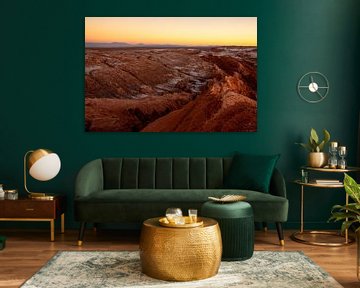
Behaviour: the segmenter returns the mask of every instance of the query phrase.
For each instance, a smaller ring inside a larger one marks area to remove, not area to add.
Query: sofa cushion
[[[270,181],[277,161],[280,155],[258,155],[244,154],[236,153],[231,164],[229,173],[227,175],[224,180],[224,187],[230,189],[240,189],[253,190],[268,193],[269,189]]]

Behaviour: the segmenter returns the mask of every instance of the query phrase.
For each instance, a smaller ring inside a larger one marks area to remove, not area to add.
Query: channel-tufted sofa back
[[[217,158],[106,158],[102,159],[104,185],[104,189],[213,189],[221,187],[223,183],[224,176],[229,169],[232,158],[222,158]]]
[[[85,197],[95,192],[111,189],[218,189],[223,187],[223,182],[231,166],[232,157],[214,157],[210,158],[200,157],[170,157],[168,158],[109,158],[97,159],[89,162],[82,167],[79,172],[75,184],[75,199]],[[277,196],[286,197],[286,189],[283,177],[279,170],[275,168],[270,184],[269,193]]]

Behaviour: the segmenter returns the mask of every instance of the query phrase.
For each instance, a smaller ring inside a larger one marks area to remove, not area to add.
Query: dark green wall
[[[306,154],[293,142],[306,141],[311,126],[317,129],[328,128],[334,138],[349,148],[349,164],[355,165],[356,156],[359,101],[360,2],[355,0],[303,0],[299,1],[291,0],[174,1],[122,1],[116,0],[60,1],[37,0],[31,1],[8,0],[0,2],[1,51],[0,78],[0,140],[0,183],[4,183],[5,188],[22,188],[23,183],[22,168],[23,155],[27,150],[43,147],[56,151],[62,159],[62,170],[56,178],[46,183],[31,181],[29,185],[35,190],[67,194],[69,209],[67,219],[68,226],[76,227],[72,215],[72,200],[74,179],[79,168],[88,161],[98,157],[117,156],[216,156],[231,155],[234,150],[255,153],[282,153],[278,166],[286,176],[290,205],[288,227],[298,227],[299,188],[291,184],[291,180],[298,176],[299,166],[304,165]],[[84,128],[84,16],[258,16],[258,132],[252,133],[85,133]],[[325,227],[331,205],[345,201],[343,191],[310,190],[306,195],[307,222],[314,227]],[[301,75],[310,71],[319,71],[327,75],[331,86],[328,97],[320,104],[309,104],[301,100],[296,93],[296,84]]]

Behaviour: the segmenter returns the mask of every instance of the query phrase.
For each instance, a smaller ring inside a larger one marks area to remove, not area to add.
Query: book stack
[[[342,184],[339,180],[333,179],[316,179],[315,182],[316,184],[329,185],[335,185]]]

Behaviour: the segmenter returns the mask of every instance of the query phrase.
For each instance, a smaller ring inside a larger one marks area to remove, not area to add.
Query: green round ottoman
[[[245,260],[252,257],[254,249],[254,224],[253,211],[251,205],[246,202],[235,202],[223,204],[219,202],[207,201],[201,206],[201,216],[216,219],[219,224],[221,232],[223,247],[222,260],[228,261]]]

